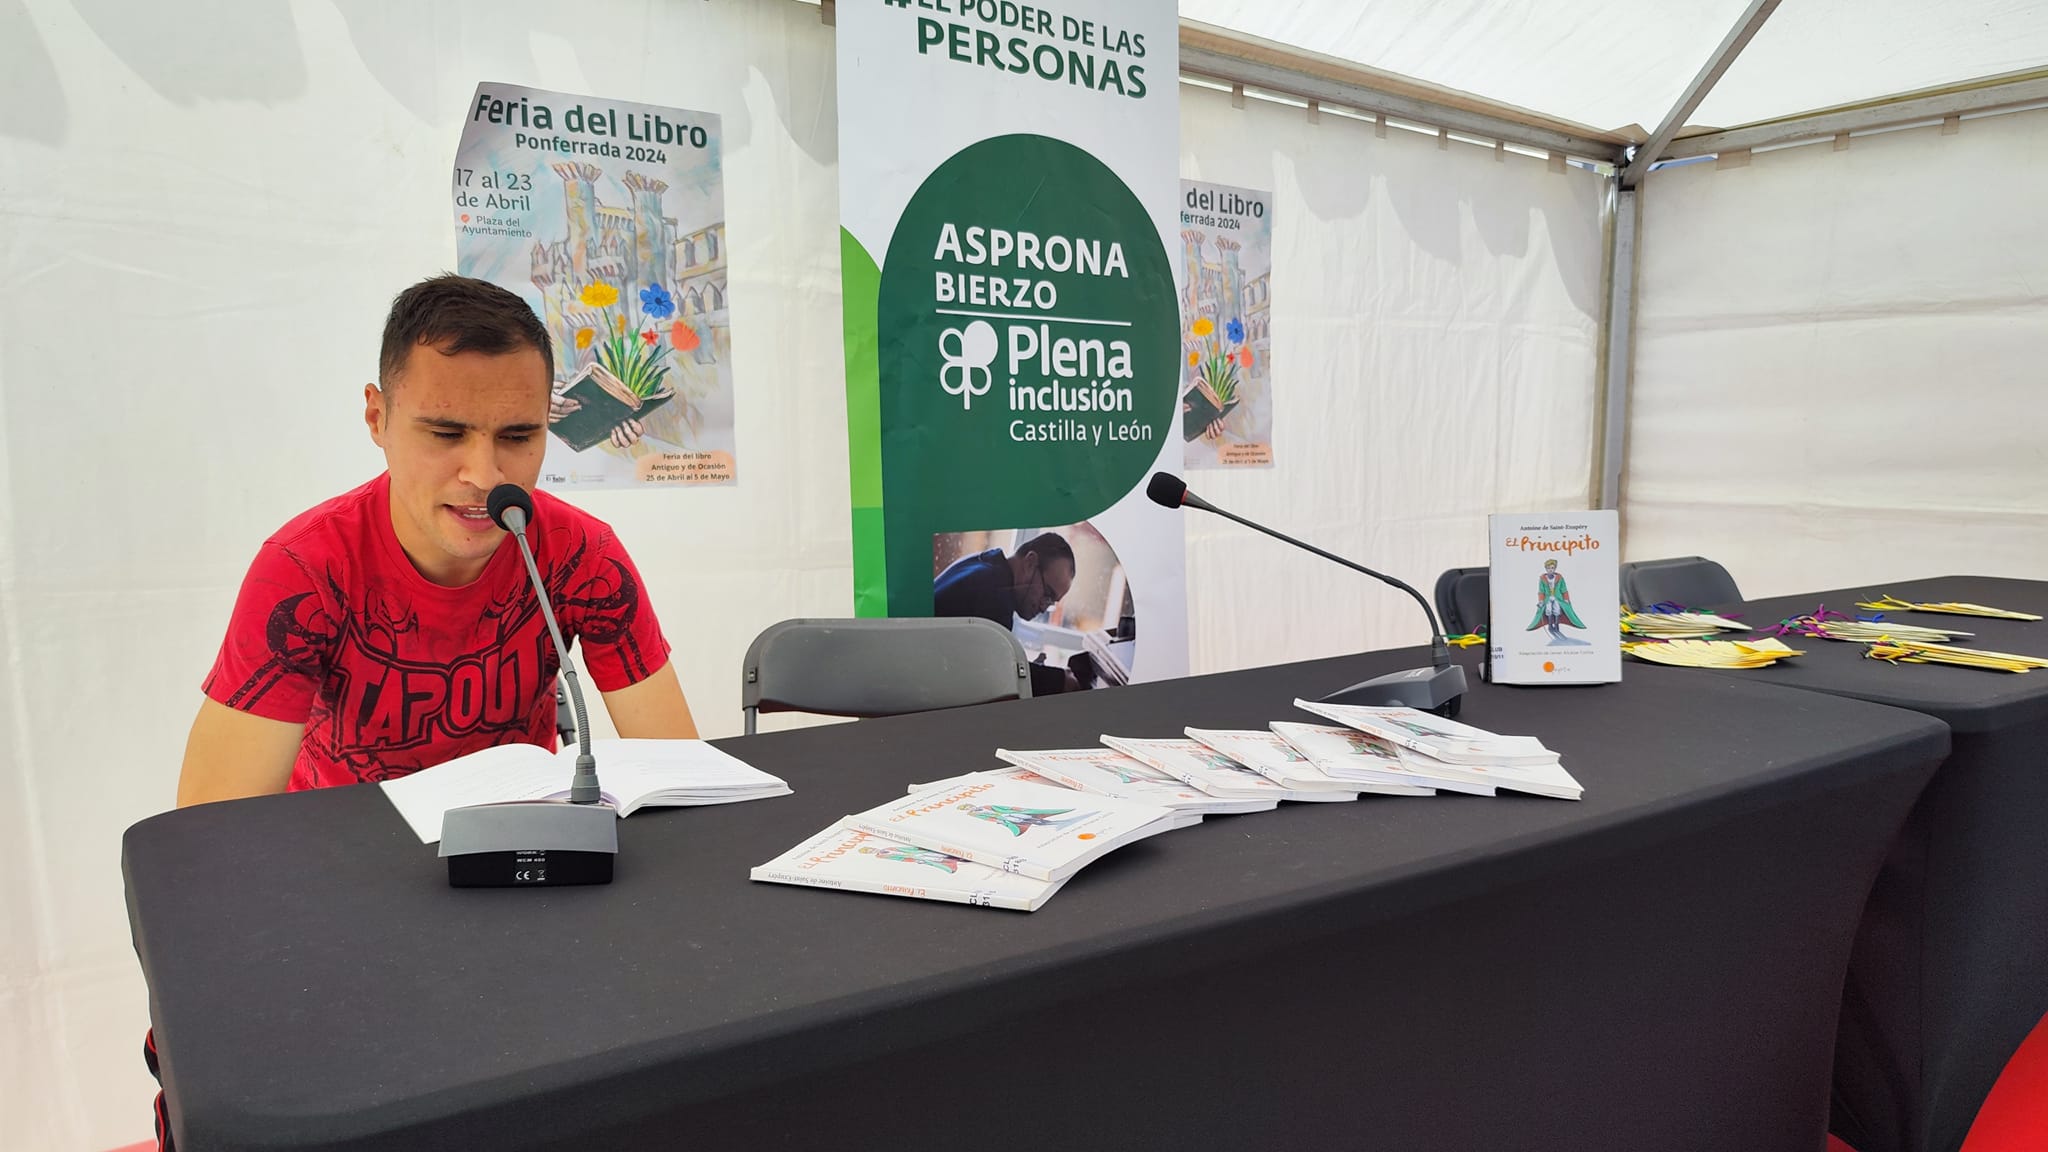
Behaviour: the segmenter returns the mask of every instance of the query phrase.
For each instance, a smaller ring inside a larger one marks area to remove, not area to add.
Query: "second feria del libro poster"
[[[737,479],[720,121],[715,114],[483,82],[467,110],[452,181],[459,273],[490,281],[521,295],[544,320],[554,344],[554,387],[541,485],[556,490],[731,483]]]
[[[1145,498],[1149,473],[1181,467],[1177,15],[1173,0],[1056,0],[1028,5],[996,0],[841,0],[836,6],[845,335],[856,608],[861,615],[982,617],[1012,630],[1031,659],[1033,694],[1184,675],[1187,665],[1183,520]]]
[[[1273,412],[1270,323],[1272,248],[1272,194],[1225,185],[1183,180],[1181,207],[1183,355],[1182,428],[1188,469],[1272,466]]]

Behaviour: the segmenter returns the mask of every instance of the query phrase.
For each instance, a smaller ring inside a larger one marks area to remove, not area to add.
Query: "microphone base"
[[[447,860],[451,887],[542,887],[611,883],[617,849],[617,812],[608,805],[582,805],[553,800],[492,803],[452,809],[444,814],[439,855]]]
[[[1456,718],[1467,683],[1463,666],[1454,664],[1443,668],[1420,668],[1391,673],[1352,685],[1322,697],[1318,702],[1381,707],[1408,707],[1450,718]]]
[[[495,887],[542,887],[609,884],[613,878],[615,854],[599,852],[507,850],[447,857],[450,886],[460,888]]]

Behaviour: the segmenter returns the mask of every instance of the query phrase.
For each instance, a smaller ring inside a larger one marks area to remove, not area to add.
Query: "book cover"
[[[1614,682],[1621,679],[1618,514],[1611,509],[1552,513],[1503,513],[1490,516],[1490,624],[1487,638],[1492,681],[1505,684],[1578,684]]]
[[[1457,780],[1563,799],[1580,799],[1582,788],[1563,768],[1559,757],[1533,737],[1500,735],[1413,709],[1317,703],[1296,699],[1295,706],[1381,738],[1422,759],[1403,758],[1417,771],[1444,780]]]
[[[977,774],[945,787],[932,789],[847,817],[847,825],[887,838],[940,851],[1041,880],[1065,879],[1086,863],[1115,848],[1173,828],[1175,814],[1166,808],[1061,788],[1054,788]]]
[[[645,398],[638,396],[603,365],[593,359],[562,392],[563,400],[574,400],[579,407],[549,425],[549,432],[580,453],[606,439],[618,424],[627,419],[643,418],[668,402],[675,394],[666,390]]]
[[[1494,795],[1494,788],[1428,773],[1428,758],[1409,752],[1377,736],[1350,728],[1280,721],[1272,723],[1273,734],[1334,779],[1356,782],[1354,788],[1369,783],[1385,787],[1413,789],[1396,794],[1433,794],[1439,789],[1486,796]]]
[[[1219,405],[1204,385],[1188,389],[1183,395],[1183,430],[1184,440],[1191,442],[1198,440],[1213,422],[1223,419],[1238,407],[1238,401],[1234,398]]]
[[[1342,778],[1327,771],[1272,731],[1248,730],[1208,730],[1191,727],[1185,730],[1188,736],[1255,771],[1294,793],[1321,793],[1342,799],[1355,799],[1362,794],[1408,796],[1434,795],[1435,788],[1404,780],[1390,782],[1360,778]]]
[[[912,783],[906,790],[908,795],[933,789],[955,786],[972,778],[995,777],[1056,788],[1067,788],[1072,786],[1061,781],[1048,778],[1028,768],[1007,763],[1004,767],[976,771],[922,783]]]
[[[1022,750],[997,749],[996,755],[1010,764],[1029,769],[1061,785],[1076,790],[1165,807],[1180,812],[1215,815],[1265,810],[1272,806],[1258,801],[1239,801],[1212,796],[1138,760],[1116,751],[1099,747],[1078,749]]]
[[[1270,800],[1275,804],[1284,799],[1328,799],[1304,794],[1298,798],[1288,789],[1193,739],[1137,739],[1104,735],[1099,739],[1108,747],[1131,756],[1212,796],[1241,799]]]
[[[1422,711],[1403,707],[1333,704],[1296,699],[1295,706],[1345,726],[1375,735],[1389,742],[1439,760],[1456,763],[1554,762],[1559,758],[1534,737],[1501,735]]]
[[[1030,879],[939,851],[916,847],[837,823],[749,873],[753,881],[820,887],[1026,911],[1035,911],[1061,887],[1061,882]]]

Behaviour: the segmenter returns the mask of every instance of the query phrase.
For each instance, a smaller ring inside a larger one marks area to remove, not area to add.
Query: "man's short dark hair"
[[[1056,532],[1045,532],[1028,541],[1016,550],[1016,555],[1037,554],[1041,568],[1057,560],[1063,560],[1075,565],[1075,555],[1068,541]]]
[[[447,273],[419,282],[400,293],[393,301],[383,330],[378,383],[387,390],[396,380],[414,347],[424,344],[450,356],[471,351],[497,356],[528,347],[538,350],[552,375],[553,349],[548,330],[531,308],[513,292],[482,280]]]

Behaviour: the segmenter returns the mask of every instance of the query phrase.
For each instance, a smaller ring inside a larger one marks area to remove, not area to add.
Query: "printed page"
[[[423,843],[436,843],[440,838],[442,815],[450,808],[505,801],[568,798],[572,768],[538,745],[509,744],[488,748],[398,779],[381,782],[380,788]]]

